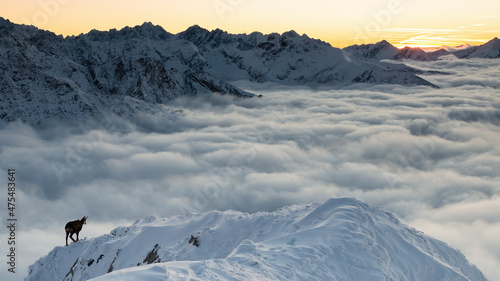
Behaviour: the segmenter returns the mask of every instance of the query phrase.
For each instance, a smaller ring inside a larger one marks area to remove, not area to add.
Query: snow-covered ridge
[[[64,38],[48,31],[40,30],[32,26],[18,25],[0,17],[0,75],[0,119],[8,121],[19,119],[33,124],[48,119],[78,119],[91,116],[98,117],[111,113],[125,115],[138,111],[149,111],[179,96],[208,92],[216,92],[243,97],[254,96],[231,85],[231,81],[246,80],[258,82],[275,82],[287,84],[324,84],[336,86],[358,82],[371,83],[387,83],[411,85],[433,85],[416,75],[416,71],[407,66],[364,61],[328,44],[291,31],[281,34],[274,33],[266,35],[259,33],[234,35],[220,30],[209,31],[197,26],[175,35],[169,33],[159,26],[148,23],[139,26],[107,31],[92,31],[88,33]]]
[[[452,54],[458,58],[483,58],[487,59],[494,58],[500,58],[500,39],[495,38],[480,46],[472,46],[468,48],[456,51],[450,51],[443,49],[431,52],[427,52],[417,47],[407,47],[400,49],[397,48],[385,40],[379,42],[374,44],[370,44],[354,45],[343,48],[343,50],[353,55],[363,58],[374,60],[394,59],[392,60],[406,59],[424,61],[433,61],[437,60],[442,56],[448,55]]]
[[[198,53],[195,46],[189,42],[177,40],[169,43],[170,35],[160,27],[147,23],[141,26],[106,32],[92,31],[86,35],[64,38],[47,31],[43,31],[31,26],[17,25],[0,18],[0,56],[1,60],[0,101],[1,119],[9,121],[19,119],[32,123],[36,123],[50,118],[63,119],[78,119],[88,117],[98,117],[112,113],[122,115],[131,114],[137,111],[151,111],[156,109],[156,105],[164,103],[179,96],[207,92],[216,92],[244,97],[253,96],[204,71],[205,61]]]
[[[343,50],[359,57],[375,60],[379,60],[390,59],[395,60],[406,59],[424,61],[430,61],[437,60],[441,56],[446,55],[451,53],[443,49],[437,51],[431,52],[427,52],[417,47],[413,48],[407,47],[400,49],[397,48],[385,40],[379,42],[374,44],[370,44],[354,45],[346,47]]]
[[[347,198],[329,199],[325,204],[303,204],[286,207],[270,213],[265,212],[250,214],[233,211],[213,211],[202,214],[190,214],[165,218],[152,217],[137,221],[132,226],[115,228],[110,234],[64,246],[57,247],[30,267],[26,281],[63,280],[87,280],[98,276],[97,280],[304,280],[486,280],[480,271],[468,262],[462,254],[441,242],[402,224],[391,214],[358,200]],[[199,241],[199,246],[194,245],[193,236]]]
[[[500,58],[500,40],[496,36],[495,38],[480,46],[474,47],[463,51],[465,52],[458,55],[462,55],[459,57],[474,58]]]

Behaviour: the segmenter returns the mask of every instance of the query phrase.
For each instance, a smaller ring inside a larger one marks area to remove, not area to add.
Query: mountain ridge
[[[324,84],[337,87],[354,83],[385,83],[435,86],[416,75],[417,71],[405,66],[365,61],[349,55],[325,42],[289,31],[281,35],[274,33],[266,35],[256,32],[249,35],[241,34],[233,35],[219,29],[211,31],[194,26],[178,34],[170,34],[161,27],[148,22],[136,27],[126,27],[120,30],[100,31],[94,30],[86,34],[64,37],[31,26],[17,25],[0,18],[0,59],[5,62],[0,69],[3,78],[0,82],[0,119],[7,121],[19,120],[36,124],[48,119],[76,119],[89,117],[98,118],[108,114],[127,116],[140,111],[156,111],[158,107],[180,96],[214,92],[242,97],[255,96],[230,84],[234,81],[247,80],[259,83],[268,82],[305,85]]]
[[[486,280],[480,271],[468,262],[462,254],[443,243],[404,225],[390,213],[353,198],[333,198],[325,202],[287,206],[273,212],[262,212],[250,214],[233,211],[212,211],[202,214],[190,214],[165,218],[150,217],[137,221],[129,227],[118,227],[109,234],[71,244],[67,247],[57,247],[30,267],[26,281],[63,280],[144,280],[187,280],[256,280],[309,280],[313,278],[327,280]],[[193,238],[199,243],[194,245]]]
[[[385,40],[372,44],[351,45],[342,49],[354,55],[368,59],[375,60],[381,60],[388,59],[395,60],[406,59],[424,61],[433,61],[437,60],[442,56],[449,55],[453,55],[458,58],[462,59],[473,58],[486,58],[484,59],[500,58],[500,40],[496,37],[480,46],[470,46],[469,48],[457,50],[447,50],[443,48],[430,52],[426,52],[418,47],[411,47],[407,46],[401,49],[397,48]]]

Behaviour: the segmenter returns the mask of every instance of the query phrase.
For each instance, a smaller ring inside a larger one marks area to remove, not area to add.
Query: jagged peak
[[[284,37],[292,37],[290,38],[296,37],[300,37],[300,36],[296,31],[292,30],[285,32],[281,35]]]
[[[0,17],[0,27],[2,31],[5,35],[10,34],[15,34],[21,38],[28,39],[30,38],[34,40],[39,40],[45,37],[49,40],[61,40],[64,38],[62,35],[58,35],[51,31],[47,30],[41,29],[32,25],[23,24],[19,24],[12,22],[6,18]]]
[[[2,17],[0,17],[0,28],[4,29],[5,31],[5,29],[10,30],[16,25],[10,21],[9,20]]]
[[[137,25],[133,27],[126,26],[119,30],[114,28],[107,31],[102,31],[94,29],[86,34],[80,34],[79,37],[87,36],[94,40],[98,41],[103,40],[127,39],[136,38],[146,38],[150,39],[161,40],[169,38],[172,34],[164,30],[163,27],[154,24],[150,22],[146,22],[141,25]]]
[[[217,29],[211,31],[211,33],[220,34],[227,34],[229,33],[219,28],[215,28]]]
[[[414,47],[406,46],[403,48],[399,50],[409,51],[411,50],[414,51],[424,51],[419,47]]]
[[[159,25],[155,25],[151,22],[145,22],[141,25],[137,25],[133,28],[141,27],[142,28],[150,28],[158,26],[159,28]]]
[[[492,44],[500,44],[500,39],[497,38],[499,37],[496,37],[494,38],[483,45]]]
[[[9,20],[4,18],[0,16],[0,27],[1,25],[12,24]]]
[[[391,47],[395,49],[398,49],[395,47],[390,43],[386,40],[385,39],[376,43],[364,44],[359,45],[357,44],[345,47],[344,49],[348,49],[346,50],[353,49],[360,49],[358,48],[367,49],[384,47]]]
[[[376,43],[375,45],[378,46],[388,46],[396,48],[393,45],[386,40],[385,39],[381,41]]]
[[[210,46],[214,47],[219,45],[223,42],[226,43],[230,41],[235,35],[229,34],[225,31],[218,28],[214,30],[210,31],[197,25],[193,25],[186,30],[177,34],[177,38],[189,41],[190,42],[199,47],[206,46]]]
[[[251,33],[250,32],[249,36],[263,36],[265,35],[261,32],[255,31]]]
[[[153,23],[149,22],[145,22],[141,25],[138,25],[133,28],[134,29],[139,32],[142,36],[151,38],[160,39],[164,39],[168,37],[172,36],[172,34],[168,32],[162,27],[159,25],[154,25]]]
[[[182,39],[195,43],[195,44],[201,42],[209,33],[210,35],[210,31],[197,25],[193,25],[188,28],[184,31],[178,33],[176,36]]]
[[[283,38],[300,38],[304,40],[310,40],[320,44],[331,46],[329,43],[317,39],[309,38],[306,34],[300,35],[294,30],[287,31],[281,34],[276,32],[265,34],[255,31],[249,34],[244,33],[240,34],[233,34],[219,28],[210,31],[197,25],[193,25],[186,30],[181,32],[176,35],[177,37],[191,42],[198,46],[201,46],[207,43],[212,46],[217,46],[222,43],[238,43],[241,48],[241,44],[245,45],[249,44],[253,46],[255,44],[255,40],[262,41],[272,41],[279,40]]]
[[[210,31],[206,29],[199,26],[199,25],[196,24],[191,26],[181,33],[198,33],[200,32],[207,33]]]

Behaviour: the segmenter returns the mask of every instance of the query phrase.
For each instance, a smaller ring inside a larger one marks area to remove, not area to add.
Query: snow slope
[[[496,36],[495,38],[482,45],[478,46],[473,46],[453,52],[452,53],[457,57],[462,59],[467,58],[483,58],[485,59],[500,58],[500,40]]]
[[[480,271],[468,262],[462,254],[441,242],[402,224],[391,214],[363,202],[349,198],[329,199],[325,204],[303,204],[286,207],[270,213],[265,212],[250,214],[233,211],[213,211],[203,214],[190,214],[165,218],[150,217],[136,222],[131,227],[118,227],[108,235],[73,243],[66,247],[57,247],[30,267],[26,281],[63,280],[131,280],[442,280],[486,280]],[[188,242],[192,234],[199,239],[199,248]]]
[[[489,59],[496,58],[500,58],[500,40],[496,36],[495,38],[482,45],[475,49],[473,51],[467,58],[485,58]]]

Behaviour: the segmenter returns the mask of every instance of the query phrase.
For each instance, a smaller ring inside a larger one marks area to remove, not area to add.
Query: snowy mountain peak
[[[146,22],[141,25],[138,25],[134,27],[125,27],[119,30],[113,29],[107,31],[91,30],[89,33],[80,35],[79,37],[88,37],[90,40],[97,41],[126,40],[137,39],[166,40],[173,35],[166,31],[160,26],[154,25],[150,22]]]
[[[485,45],[493,45],[500,44],[500,39],[497,38],[499,37],[496,37],[484,44]]]
[[[166,39],[172,35],[173,34],[169,33],[163,29],[163,27],[154,24],[150,22],[146,22],[142,24],[143,25],[133,27],[134,31],[135,30],[144,37],[158,39],[158,40],[162,39]]]
[[[436,60],[441,56],[449,54],[449,52],[448,51],[444,49],[440,49],[432,52],[427,52],[423,50],[419,47],[411,47],[407,46],[402,49],[398,51],[398,53],[392,58],[395,59],[407,59],[423,61],[432,61]]]
[[[187,39],[185,38],[192,38],[196,36],[209,34],[210,32],[210,31],[197,25],[193,25],[184,31],[179,33],[178,35],[189,41],[192,41]]]
[[[473,50],[468,57],[469,58],[500,58],[500,40],[496,36],[495,38],[480,46]]]
[[[211,49],[218,48],[226,44],[231,44],[238,40],[238,35],[234,35],[227,33],[227,32],[217,28],[217,29],[210,31],[201,27],[196,25],[190,27],[185,31],[181,32],[176,35],[177,38],[191,42],[199,48],[207,48]]]
[[[385,40],[380,41],[374,44],[369,44],[355,45],[344,48],[344,50],[354,55],[365,58],[378,60],[387,59],[392,59],[398,53],[398,49],[391,44]]]
[[[426,52],[418,47],[411,47],[407,46],[401,49],[397,48],[385,40],[372,44],[355,45],[344,48],[344,50],[356,56],[372,60],[395,59],[393,60],[406,59],[425,61],[437,60],[441,56],[449,54],[449,52],[443,49],[438,50],[433,52]]]
[[[57,247],[30,267],[26,281],[63,280],[87,280],[98,276],[95,280],[232,280],[340,280],[486,280],[480,271],[468,262],[462,254],[443,243],[404,225],[391,214],[363,202],[350,198],[329,199],[325,204],[305,204],[289,206],[270,213],[264,212],[250,214],[233,211],[213,211],[202,214],[190,214],[165,218],[150,217],[136,222],[128,227],[118,227],[109,234],[71,244],[67,247]]]
[[[300,36],[296,31],[292,30],[285,32],[281,35],[284,37],[300,37]]]
[[[392,46],[392,44],[391,44],[386,40],[385,39],[381,41],[376,43],[377,46],[377,44],[380,45],[385,45],[390,46],[388,45]]]
[[[395,54],[394,59],[406,59],[421,60],[423,61],[428,60],[425,51],[418,47],[413,47],[405,46],[404,48],[400,49],[396,55]]]

